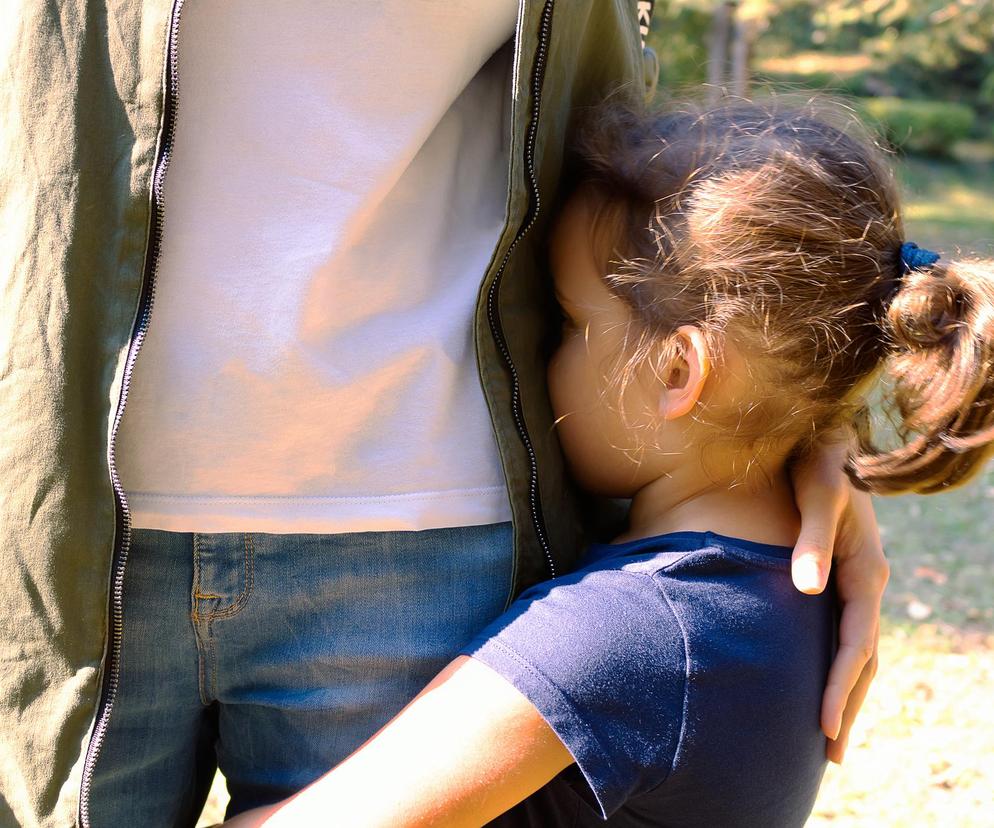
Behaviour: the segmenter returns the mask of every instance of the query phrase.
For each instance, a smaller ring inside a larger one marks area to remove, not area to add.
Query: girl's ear
[[[663,373],[663,378],[665,386],[660,396],[659,411],[664,420],[673,420],[688,414],[699,401],[711,367],[711,359],[707,341],[699,328],[689,325],[684,325],[677,329],[671,339],[675,354]]]

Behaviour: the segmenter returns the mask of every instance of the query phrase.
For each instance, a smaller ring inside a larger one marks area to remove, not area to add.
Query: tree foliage
[[[758,37],[755,54],[758,58],[787,57],[801,53],[860,54],[866,57],[868,66],[855,77],[811,78],[812,85],[822,85],[822,81],[857,94],[957,101],[968,105],[988,117],[994,116],[994,2],[990,0],[738,0],[736,14],[740,20],[747,20]],[[661,59],[661,87],[671,89],[704,82],[707,76],[709,35],[718,0],[657,0],[652,29],[647,41]]]
[[[875,57],[881,72],[893,86],[896,93],[905,97],[939,97],[956,99],[986,110],[994,109],[994,4],[987,0],[829,0],[812,5],[813,32],[822,32],[815,37],[828,44],[838,40],[846,31],[862,33],[860,48]]]

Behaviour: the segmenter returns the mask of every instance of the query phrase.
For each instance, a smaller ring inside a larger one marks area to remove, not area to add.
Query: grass
[[[877,512],[881,523],[883,539],[891,563],[892,573],[884,604],[884,615],[889,629],[910,630],[925,621],[955,636],[994,633],[994,578],[991,573],[994,532],[994,472],[989,471],[962,489],[932,497],[905,497],[877,500]]]
[[[852,828],[891,826],[978,828],[991,825],[994,774],[994,594],[994,471],[993,467],[968,486],[936,497],[878,498],[877,509],[892,573],[883,608],[880,672],[854,730],[845,764],[828,770],[808,828],[836,825]],[[944,162],[907,157],[899,162],[898,173],[904,190],[907,237],[948,257],[971,254],[994,258],[994,164]],[[219,776],[200,825],[205,826],[221,820],[227,797]]]
[[[958,255],[974,255],[994,258],[994,162],[979,160],[973,163],[940,161],[908,157],[898,164],[905,195],[905,214],[908,236],[923,246],[946,253],[951,257]]]

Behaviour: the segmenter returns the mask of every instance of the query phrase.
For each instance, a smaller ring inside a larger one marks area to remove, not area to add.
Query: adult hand
[[[804,593],[815,594],[825,589],[830,569],[834,563],[837,592],[842,608],[839,633],[839,648],[830,670],[821,708],[821,728],[829,740],[825,753],[832,762],[841,763],[848,741],[850,730],[876,672],[881,599],[889,576],[889,567],[884,555],[870,495],[854,488],[843,470],[849,446],[848,438],[840,433],[823,442],[803,463],[798,463],[792,471],[796,502],[802,517],[802,528],[792,557],[792,575],[795,586]]]

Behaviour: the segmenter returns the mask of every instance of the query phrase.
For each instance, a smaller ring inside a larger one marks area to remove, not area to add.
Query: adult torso
[[[152,319],[136,367],[117,444],[117,460],[137,526],[188,531],[347,531],[426,528],[506,520],[509,515],[504,483],[476,368],[471,329],[478,289],[505,220],[512,36],[515,2],[292,2],[265,5],[200,0],[184,8],[178,40],[180,90],[175,141],[165,181],[165,216]]]

